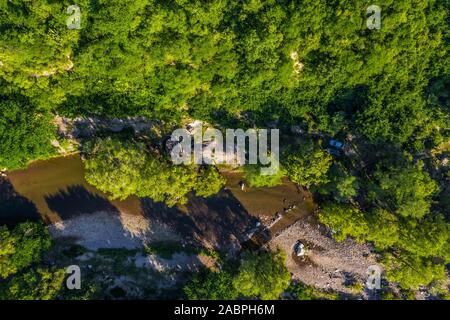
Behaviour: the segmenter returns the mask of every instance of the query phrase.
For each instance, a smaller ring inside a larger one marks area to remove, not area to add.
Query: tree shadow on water
[[[145,215],[151,220],[156,220],[167,225],[182,236],[186,238],[200,242],[206,241],[217,249],[229,248],[235,246],[236,242],[241,243],[246,240],[246,234],[250,229],[254,227],[259,220],[255,217],[250,215],[230,191],[223,190],[216,195],[208,198],[191,197],[186,206],[186,212],[181,211],[178,207],[170,208],[161,203],[156,203],[149,199],[142,199],[142,205]]]
[[[12,185],[9,180],[0,178],[0,225],[6,225],[9,227],[13,227],[18,224],[27,221],[39,221],[41,218],[35,205],[31,201],[17,193]]]
[[[119,213],[118,209],[105,198],[90,192],[80,185],[75,185],[67,188],[67,190],[60,190],[57,194],[44,197],[49,208],[49,209],[57,213],[62,220],[70,219],[83,214],[90,214],[95,212],[104,211],[116,213]]]

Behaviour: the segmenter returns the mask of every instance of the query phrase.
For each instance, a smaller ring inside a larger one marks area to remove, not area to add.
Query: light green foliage
[[[38,268],[35,270],[31,270],[13,277],[6,282],[0,285],[0,299],[15,300],[48,300],[57,298],[59,293],[63,287],[63,283],[65,278],[65,269],[60,269],[53,271],[43,268]]]
[[[202,197],[208,197],[217,194],[222,188],[226,184],[225,178],[222,177],[218,171],[214,166],[206,166],[199,169],[196,179],[195,185],[194,187],[196,195]]]
[[[433,99],[427,100],[423,94],[431,78],[448,74],[445,38],[446,24],[446,8],[443,1],[390,1],[383,3],[383,27],[375,32],[368,30],[365,24],[368,1],[331,2],[327,0],[282,2],[273,0],[265,1],[248,0],[239,2],[227,0],[199,1],[122,0],[78,1],[81,12],[81,30],[69,30],[66,25],[68,0],[59,1],[22,2],[17,0],[4,2],[0,7],[2,19],[0,78],[6,83],[1,89],[8,93],[20,91],[40,107],[58,108],[71,115],[106,114],[110,116],[146,115],[164,119],[175,119],[186,113],[203,118],[218,119],[217,111],[226,116],[218,120],[226,121],[243,111],[252,111],[255,116],[251,121],[275,120],[280,116],[295,117],[305,121],[309,129],[334,133],[347,128],[355,129],[374,142],[408,143],[412,140],[422,141],[441,134],[435,124],[442,124],[442,109],[439,81],[434,82]],[[294,72],[293,52],[304,67],[298,74]]]
[[[400,167],[392,166],[385,170],[379,170],[375,173],[375,177],[378,181],[381,192],[378,192],[379,197],[387,199],[389,206],[392,202],[396,211],[399,216],[420,218],[427,214],[431,205],[430,197],[437,192],[438,187],[435,181],[431,179],[429,175],[418,166],[407,165],[406,167]]]
[[[66,8],[74,2],[46,0],[34,1],[11,0],[0,2],[0,168],[22,168],[31,160],[50,156],[54,151],[49,142],[54,138],[53,114],[88,117],[125,117],[138,115],[173,123],[184,117],[206,120],[212,124],[248,127],[263,127],[275,119],[284,124],[298,124],[313,136],[353,134],[360,154],[357,159],[337,158],[345,167],[332,167],[332,157],[314,142],[289,147],[281,163],[292,181],[320,192],[339,202],[358,204],[366,213],[349,206],[325,204],[320,219],[338,232],[334,235],[341,240],[347,236],[374,242],[378,249],[396,252],[410,262],[387,274],[407,288],[429,283],[448,261],[448,223],[438,212],[447,209],[447,192],[441,191],[439,208],[433,205],[433,198],[439,191],[429,166],[384,162],[374,169],[372,158],[383,158],[393,150],[410,151],[414,159],[421,158],[439,144],[447,142],[450,136],[448,85],[449,81],[448,12],[445,1],[386,0],[382,4],[382,26],[379,31],[366,28],[366,7],[374,3],[368,0],[333,1],[217,0],[204,1],[168,0],[76,0],[81,12],[81,30],[68,30]],[[143,142],[109,140],[86,142],[86,179],[113,198],[122,199],[130,195],[146,197],[172,205],[186,202],[189,192],[205,197],[215,193],[223,186],[223,179],[213,167],[173,166],[164,158],[151,152]],[[262,177],[250,165],[246,170],[248,182],[254,186],[276,185],[281,175]],[[1,261],[4,275],[16,271],[8,259]],[[407,265],[412,265],[424,275],[414,275]],[[350,169],[349,161],[368,164]],[[2,250],[7,255],[17,255],[6,245]],[[294,73],[294,60],[304,66]],[[443,174],[442,187],[447,181]]]
[[[407,221],[399,226],[399,230],[400,234],[398,246],[412,254],[421,257],[437,257],[442,259],[447,262],[450,261],[450,225],[441,214],[434,217],[430,216],[419,221]]]
[[[65,11],[68,6],[73,3],[69,1],[25,1],[16,0],[12,1],[1,1],[0,10],[2,29],[0,36],[0,60],[2,64],[0,68],[0,79],[4,80],[1,91],[11,93],[11,89],[27,96],[41,108],[47,109],[62,102],[68,90],[63,87],[59,81],[50,81],[49,77],[56,78],[62,78],[71,67],[71,59],[73,59],[73,51],[79,39],[79,31],[67,29],[66,20],[68,16]],[[79,4],[87,1],[81,0]],[[10,90],[5,90],[7,85]]]
[[[188,192],[195,191],[197,195],[206,197],[217,193],[224,184],[224,180],[214,168],[199,168],[195,166],[173,165],[167,160],[150,152],[142,142],[124,141],[117,139],[107,138],[86,144],[85,149],[86,154],[85,169],[85,179],[100,190],[109,194],[112,199],[124,199],[132,194],[141,197],[149,197],[156,201],[162,201],[171,206],[186,203]]]
[[[282,184],[282,178],[284,175],[284,171],[280,168],[275,174],[271,175],[261,175],[261,165],[247,165],[244,167],[245,173],[245,179],[251,187],[270,187]]]
[[[225,271],[217,272],[206,269],[199,273],[196,273],[193,278],[183,289],[186,296],[189,300],[228,300],[237,299],[238,293],[232,284],[233,279],[231,274]]]
[[[386,210],[380,208],[376,208],[367,215],[367,217],[369,227],[369,231],[367,239],[374,242],[378,248],[385,249],[397,243],[399,239],[399,224],[398,220],[395,215],[392,214]]]
[[[0,96],[0,168],[4,168],[13,169],[25,167],[30,160],[46,157],[56,152],[51,145],[51,139],[55,137],[55,128],[50,122],[52,117],[46,112],[39,112],[35,110],[26,102],[22,98],[18,98],[14,101]]]
[[[398,216],[378,207],[366,214],[347,205],[326,204],[319,214],[320,221],[334,230],[334,238],[338,241],[342,241],[348,236],[353,237],[360,241],[373,241],[376,247],[384,252],[387,257],[384,262],[387,269],[387,278],[391,281],[398,282],[404,289],[416,289],[421,285],[430,285],[432,281],[440,279],[444,276],[445,265],[450,259],[450,238],[449,225],[441,215],[427,217],[421,220],[408,219]],[[389,253],[395,251],[395,256]]]
[[[257,297],[263,299],[278,299],[281,293],[288,287],[290,279],[290,274],[285,265],[285,256],[283,252],[279,251],[274,253],[270,252],[263,253],[257,256],[248,253],[243,256],[238,274],[233,280],[234,288],[242,295],[246,297]]]
[[[341,241],[345,240],[347,236],[353,237],[360,242],[364,241],[369,231],[368,225],[362,212],[358,209],[349,205],[339,204],[326,204],[320,211],[319,216],[320,222],[325,224],[331,228],[334,232],[334,237],[337,241]]]
[[[147,160],[145,148],[144,144],[116,140],[108,138],[95,142],[90,142],[84,146],[87,153],[87,159],[84,163],[85,169],[85,177],[88,182],[104,192],[108,192],[112,199],[124,199],[131,195],[136,194],[141,187],[143,176],[142,170],[146,165]]]
[[[51,242],[50,236],[47,230],[42,224],[29,222],[20,224],[10,231],[4,226],[0,227],[0,278],[6,278],[10,275],[14,274],[31,265],[31,264],[40,262],[41,257],[44,252],[49,249]]]
[[[386,273],[389,280],[399,283],[403,288],[417,290],[420,285],[427,285],[436,280],[442,280],[446,278],[445,265],[434,263],[432,259],[426,259],[415,256],[405,255],[401,257],[397,257],[387,254],[384,263],[387,267]]]
[[[287,150],[284,155],[284,161],[283,163],[287,174],[290,180],[300,185],[309,187],[312,186],[318,186],[328,182],[327,172],[332,164],[332,158],[328,153],[313,143],[303,143],[297,147],[292,147]]]
[[[280,251],[274,252],[266,252],[258,254],[247,252],[244,253],[241,258],[239,269],[230,268],[230,261],[227,261],[224,268],[220,271],[214,271],[206,269],[195,275],[183,288],[187,298],[195,300],[200,299],[235,299],[239,297],[249,298],[270,299],[278,299],[281,293],[288,287],[290,280],[290,274],[285,265],[285,257],[284,253]]]
[[[0,300],[22,300],[55,299],[60,291],[65,277],[64,269],[53,270],[41,266],[41,261],[43,254],[47,252],[51,245],[51,239],[48,230],[40,223],[26,222],[18,225],[11,231],[2,225],[0,228]]]

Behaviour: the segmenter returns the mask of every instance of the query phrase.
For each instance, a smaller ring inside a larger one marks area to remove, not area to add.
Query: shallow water
[[[273,219],[278,212],[283,217],[270,227],[270,233],[273,235],[289,226],[301,218],[313,212],[317,207],[312,198],[311,194],[285,178],[282,184],[274,187],[266,188],[253,188],[246,185],[242,191],[239,183],[243,178],[242,173],[232,172],[223,172],[222,174],[227,178],[227,187],[250,214],[265,220]]]
[[[47,160],[33,162],[27,169],[11,171],[7,173],[8,180],[15,192],[22,197],[33,203],[43,220],[49,222],[54,222],[70,218],[77,214],[87,214],[99,211],[118,211],[130,214],[141,214],[140,200],[136,197],[131,197],[123,201],[109,201],[105,194],[88,184],[84,177],[84,168],[79,154],[70,156],[54,158]]]
[[[241,242],[245,239],[245,235],[261,220],[268,223],[279,213],[283,217],[277,222],[270,225],[269,236],[273,235],[312,212],[316,207],[309,193],[286,180],[281,185],[270,188],[253,188],[246,186],[242,191],[239,183],[242,178],[242,173],[232,172],[222,172],[227,180],[226,188],[217,195],[208,199],[192,197],[187,205],[170,208],[161,203],[155,203],[149,199],[140,199],[132,196],[123,201],[110,201],[105,194],[87,183],[84,177],[84,168],[79,154],[33,162],[27,169],[8,172],[7,178],[0,182],[0,224],[13,224],[28,219],[36,220],[41,219],[48,223],[69,219],[82,215],[102,211],[138,215],[144,215],[150,219],[163,222],[182,235],[193,238],[206,239],[213,243],[225,242],[234,237]]]

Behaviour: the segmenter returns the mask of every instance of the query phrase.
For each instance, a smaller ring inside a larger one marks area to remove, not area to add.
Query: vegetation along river
[[[82,161],[79,154],[32,162],[27,169],[10,171],[0,181],[0,224],[12,225],[28,219],[35,220],[42,220],[47,223],[56,222],[85,214],[89,214],[100,211],[118,212],[122,214],[142,215],[149,206],[147,200],[134,197],[130,197],[122,201],[116,200],[109,200],[105,194],[87,183],[84,177],[84,170]],[[311,195],[287,180],[281,185],[269,188],[253,188],[246,186],[242,191],[240,184],[242,173],[224,171],[223,174],[227,180],[227,185],[218,195],[207,199],[199,198],[192,198],[187,205],[169,208],[162,204],[150,204],[151,209],[169,213],[167,219],[173,218],[170,225],[176,225],[181,213],[194,216],[202,215],[206,217],[215,213],[218,218],[225,215],[232,221],[249,224],[259,220],[271,226],[271,233],[276,233],[299,219],[315,210],[316,206],[312,200]],[[242,220],[243,215],[251,218]]]

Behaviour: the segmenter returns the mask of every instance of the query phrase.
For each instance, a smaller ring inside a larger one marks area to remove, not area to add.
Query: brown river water
[[[192,197],[187,205],[170,208],[160,203],[155,203],[149,199],[140,199],[136,197],[130,197],[123,201],[109,200],[105,194],[87,183],[84,177],[83,163],[79,155],[73,155],[32,162],[27,169],[7,172],[7,178],[0,178],[0,224],[12,225],[28,219],[35,220],[42,219],[46,224],[100,211],[115,213],[146,216],[168,224],[182,234],[190,235],[195,234],[195,238],[206,237],[218,239],[229,235],[229,230],[233,229],[234,233],[243,235],[260,221],[270,225],[270,234],[275,234],[315,210],[316,206],[310,194],[286,180],[279,186],[268,188],[251,188],[247,186],[242,191],[239,183],[242,179],[242,174],[234,172],[221,172],[227,180],[227,185],[218,195],[207,199]],[[277,213],[282,214],[282,218],[273,223]]]

